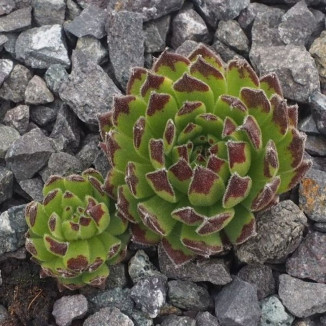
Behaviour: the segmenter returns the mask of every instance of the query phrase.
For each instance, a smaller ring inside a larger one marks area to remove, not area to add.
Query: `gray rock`
[[[262,310],[261,322],[260,326],[291,326],[293,321],[294,321],[294,317],[286,312],[284,307],[281,302],[278,298],[277,296],[271,296],[261,301],[261,312]]]
[[[168,0],[170,1],[162,0],[136,0],[132,1],[126,0],[108,0],[108,12],[117,9],[122,10],[126,10],[141,13],[145,21],[153,20],[171,13],[178,10],[183,6],[184,0]]]
[[[126,272],[126,268],[125,264],[122,263],[120,264],[110,266],[110,273],[107,279],[106,284],[106,288],[108,289],[112,289],[118,287],[123,288],[127,286],[128,282]]]
[[[326,134],[326,97],[325,95],[320,93],[321,92],[315,92],[310,98],[310,106],[312,111],[312,115],[316,123],[317,128],[319,132],[325,136]]]
[[[215,296],[215,313],[220,324],[223,325],[246,326],[258,326],[260,320],[261,312],[258,301],[256,287],[236,277],[231,283],[222,288],[222,290]]]
[[[8,39],[4,45],[4,49],[14,57],[16,58],[15,50],[15,46],[17,38],[18,38],[19,34],[18,32],[7,32],[9,33],[5,33],[5,35],[7,38]]]
[[[314,135],[318,135],[319,133],[318,129],[317,128],[316,123],[311,114],[309,116],[301,120],[298,125],[299,130],[307,134]]]
[[[65,0],[32,0],[33,11],[33,15],[37,25],[44,25],[63,24],[65,17],[66,5]]]
[[[224,285],[232,281],[229,271],[228,264],[222,259],[211,258],[209,259],[200,259],[196,261],[188,263],[177,268],[173,264],[160,244],[158,247],[158,254],[160,271],[169,278],[173,278],[192,281],[195,282],[207,281],[212,283],[216,285]]]
[[[318,223],[314,223],[313,225],[313,229],[320,232],[325,233],[326,233],[326,223],[316,222]]]
[[[319,74],[323,88],[326,84],[326,31],[323,31],[318,38],[315,39],[311,45],[309,52],[311,54],[315,61]]]
[[[93,162],[93,164],[96,170],[97,170],[104,176],[106,176],[110,168],[110,167],[108,159],[106,155],[103,151],[99,151],[96,156]]]
[[[53,108],[45,106],[34,106],[30,108],[30,119],[39,126],[43,127],[50,123],[55,121],[58,111],[54,108]]]
[[[153,319],[146,316],[142,311],[135,309],[129,314],[129,316],[133,321],[135,325],[136,326],[154,326],[154,324]]]
[[[8,14],[13,11],[16,7],[15,1],[13,0],[1,0],[0,3],[0,16],[5,15],[3,14]]]
[[[76,45],[76,49],[83,52],[89,60],[94,62],[100,65],[101,64],[108,60],[108,51],[102,44],[99,40],[92,36],[86,36],[79,38]]]
[[[207,289],[189,281],[175,280],[168,282],[168,302],[173,305],[179,308],[187,310],[199,311],[203,311],[208,310],[208,308],[212,306],[212,300],[207,290]]]
[[[143,311],[148,317],[152,318],[156,318],[166,301],[166,279],[160,277],[154,276],[152,277],[144,278],[140,280],[132,287],[131,292],[131,297],[135,302],[137,307]]]
[[[31,0],[14,0],[16,4],[16,8],[19,9],[31,6]]]
[[[81,162],[84,170],[85,169],[91,167],[95,158],[101,150],[98,145],[99,143],[99,136],[95,134],[90,134],[86,136],[86,139],[84,139],[80,149],[77,153],[76,156]]]
[[[312,13],[313,14],[315,19],[316,25],[315,29],[309,38],[307,43],[306,46],[309,49],[314,40],[318,37],[325,28],[325,14],[321,11],[313,8],[309,8],[309,9]]]
[[[66,176],[74,173],[78,173],[82,172],[82,167],[81,163],[78,158],[74,156],[64,152],[60,152],[56,153],[52,153],[48,161],[48,164],[46,168],[41,171],[41,175],[44,182],[48,179],[50,175],[57,175]]]
[[[44,69],[48,68],[53,64],[61,64],[66,67],[70,67],[70,61],[62,33],[62,27],[58,23],[53,25],[44,25],[40,27],[32,28],[21,33],[17,39],[15,46],[15,48],[17,59],[23,60],[26,65],[36,68]]]
[[[51,154],[54,150],[49,139],[43,134],[41,130],[37,129],[33,129],[22,136],[13,143],[8,150],[5,157],[7,165],[13,172],[17,180],[29,179],[33,177],[35,173],[45,166]]]
[[[13,173],[9,170],[4,167],[0,166],[0,204],[12,197],[13,191]]]
[[[307,278],[315,281],[321,283],[326,283],[326,260],[321,259],[326,251],[326,234],[318,232],[312,232],[308,234],[300,245],[290,258],[286,261],[286,270],[288,274],[295,277],[304,279]]]
[[[29,69],[19,64],[16,64],[10,74],[7,78],[3,83],[0,89],[0,97],[6,100],[12,101],[12,102],[16,103],[24,101],[25,90],[29,81],[32,77],[32,74]]]
[[[196,325],[199,326],[220,326],[216,317],[215,317],[211,314],[208,312],[199,312],[196,317]]]
[[[180,11],[174,18],[172,22],[172,29],[171,44],[174,49],[178,47],[186,40],[191,40],[204,42],[204,43],[209,41],[210,37],[208,29],[204,21],[198,13],[194,10],[190,8],[185,9]]]
[[[219,22],[218,27],[215,33],[217,39],[233,49],[238,52],[242,52],[247,53],[249,52],[249,41],[246,35],[241,28],[238,22],[234,20],[230,20],[226,21],[223,20]]]
[[[0,32],[5,32],[20,31],[29,27],[31,24],[32,17],[31,12],[32,7],[27,7],[20,9],[16,10],[9,14],[5,16],[0,17]]]
[[[40,178],[36,177],[37,178],[28,179],[19,181],[19,185],[22,189],[27,195],[29,200],[34,200],[40,202],[42,202],[43,198],[43,194],[42,191],[44,183],[43,182]]]
[[[98,39],[102,38],[106,35],[105,28],[105,24],[107,16],[107,11],[102,9],[95,5],[91,4],[84,9],[79,16],[65,26],[65,30],[69,32],[79,38],[85,36],[93,36]]]
[[[161,324],[161,326],[196,326],[196,320],[195,320],[192,318],[186,316],[182,316],[170,315],[166,317],[165,317]]]
[[[2,34],[1,36],[0,34],[0,52],[3,50],[4,46],[5,43],[9,40],[7,36],[6,38],[6,36]]]
[[[125,88],[130,76],[131,70],[132,67],[137,66],[142,67],[144,64],[144,45],[143,22],[142,16],[140,14],[126,11],[118,11],[120,12],[115,12],[109,16],[106,28],[108,36],[107,40],[109,49],[110,60],[112,64],[114,72],[116,78],[123,88]]]
[[[248,241],[236,248],[236,254],[240,261],[248,263],[260,263],[269,262],[276,263],[284,261],[286,257],[296,249],[300,243],[302,239],[304,229],[307,222],[307,219],[303,213],[296,204],[289,200],[286,200],[265,211],[258,214],[256,221],[257,225],[257,236],[248,240]]]
[[[16,251],[20,247],[24,245],[25,239],[24,235],[27,230],[27,227],[25,219],[25,205],[21,205],[12,207],[5,211],[0,215],[0,255],[9,252]]]
[[[57,94],[59,91],[61,84],[68,79],[68,74],[64,66],[60,64],[52,64],[54,65],[50,65],[44,75],[44,78],[49,89],[53,92]]]
[[[20,134],[24,134],[27,130],[29,123],[29,115],[30,117],[29,110],[29,106],[25,105],[18,105],[18,106],[14,108],[7,111],[5,115],[3,120],[4,124],[9,125],[7,126],[14,127]]]
[[[307,138],[305,145],[305,149],[310,155],[317,156],[326,156],[326,139],[321,136],[313,135],[308,135]]]
[[[235,58],[235,57],[242,58],[244,58],[243,57],[233,50],[223,43],[218,40],[216,40],[212,45],[212,47],[219,55],[222,59],[223,60],[226,62]]]
[[[320,322],[313,317],[310,318],[296,319],[293,324],[292,326],[321,326]]]
[[[312,220],[318,222],[326,222],[326,218],[325,213],[326,204],[324,198],[325,191],[326,187],[326,172],[318,170],[311,168],[303,178],[300,184],[299,191],[299,200],[300,206],[303,210],[306,215]]]
[[[9,313],[6,308],[2,305],[0,305],[0,322],[5,322],[9,317],[10,316]]]
[[[236,18],[240,13],[243,10],[250,4],[250,0],[208,0],[204,1],[200,0],[193,0],[194,4],[205,18],[207,22],[211,27],[216,28],[217,24],[220,20],[228,20]]]
[[[106,112],[111,109],[112,99],[114,95],[120,95],[121,93],[107,74],[103,70],[100,66],[92,62],[88,61],[84,54],[79,52],[74,52],[72,60],[73,60],[73,69],[67,81],[63,82],[60,88],[59,94],[62,100],[69,105],[79,118],[84,122],[98,129],[98,115]]]
[[[13,68],[13,61],[8,59],[0,59],[0,87],[6,79],[10,74]]]
[[[149,258],[146,253],[142,250],[138,250],[134,256],[130,259],[128,266],[128,272],[134,284],[141,280],[145,278],[153,277],[155,276],[161,278],[167,278],[164,274],[160,273],[156,268],[150,261]]]
[[[54,97],[50,90],[48,89],[46,84],[44,80],[40,77],[36,75],[34,75],[32,79],[29,82],[26,88],[25,93],[25,102],[29,104],[32,104],[37,105],[50,103],[54,101]]]
[[[188,56],[198,47],[199,43],[195,41],[191,40],[187,40],[181,44],[176,50],[175,52],[179,54],[184,56]]]
[[[275,72],[279,78],[283,89],[284,97],[299,102],[308,102],[309,97],[315,92],[319,90],[319,79],[317,69],[312,58],[303,46],[297,46],[290,44],[285,46],[257,47],[253,47],[250,52],[250,57],[252,62],[256,67],[260,75],[267,74],[271,72]]]
[[[80,319],[84,317],[88,310],[88,304],[87,300],[85,296],[81,294],[76,294],[78,295],[64,296],[54,302],[52,314],[55,318],[57,326],[67,326],[71,325],[71,322],[76,319]]]
[[[79,16],[82,10],[74,1],[75,0],[68,0],[66,1],[67,11],[67,19],[69,20],[73,20],[78,16]]]
[[[326,284],[323,284],[307,282],[294,278],[286,274],[279,275],[279,296],[282,301],[283,305],[288,309],[290,313],[297,317],[307,317],[313,315],[317,313],[324,313],[326,310]]]
[[[146,52],[151,53],[160,52],[164,50],[166,46],[166,37],[169,30],[170,24],[171,16],[168,15],[160,18],[154,21],[149,22],[144,25],[144,34],[145,40],[144,44]]]
[[[0,159],[4,159],[7,151],[13,142],[19,138],[20,138],[20,135],[18,131],[14,128],[0,124]]]
[[[124,314],[118,309],[114,307],[109,307],[107,308],[103,308],[94,314],[90,316],[84,321],[83,326],[134,326],[134,324],[130,318],[126,315]]]
[[[243,280],[256,286],[257,288],[257,295],[259,300],[271,295],[272,294],[276,293],[275,280],[273,276],[272,270],[270,266],[255,264],[250,265],[246,265],[238,272],[237,276]]]

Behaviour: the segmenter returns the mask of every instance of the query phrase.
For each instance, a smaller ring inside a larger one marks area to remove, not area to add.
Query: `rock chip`
[[[32,17],[31,12],[32,8],[30,7],[20,9],[16,10],[5,16],[1,16],[0,19],[0,32],[5,32],[20,31],[27,28],[31,25]]]
[[[10,317],[9,313],[6,308],[2,305],[0,305],[0,322],[4,322]],[[0,286],[2,283],[1,281]]]
[[[81,294],[76,294],[78,295],[64,296],[54,302],[52,314],[55,318],[57,326],[67,326],[71,325],[71,322],[76,319],[80,319],[84,317],[88,310],[88,304],[87,300],[85,296]]]
[[[320,92],[316,92],[310,96],[310,106],[312,111],[312,115],[316,123],[316,126],[318,130],[322,135],[326,136],[326,96]]]
[[[224,61],[224,62],[228,62],[230,60],[234,59],[235,57],[242,58],[244,58],[243,57],[233,50],[223,43],[218,40],[214,40],[216,41],[212,44],[212,47],[219,55]]]
[[[106,61],[108,60],[108,51],[102,44],[99,40],[92,36],[86,36],[79,38],[76,45],[76,49],[84,53],[85,55],[89,60],[94,62],[98,64],[102,64]]]
[[[161,326],[196,326],[196,320],[195,320],[192,318],[185,316],[170,315],[166,317],[165,317],[161,324]]]
[[[130,76],[131,68],[136,66],[141,67],[144,65],[144,45],[143,22],[142,16],[137,13],[125,11],[120,11],[118,12],[113,12],[108,19],[106,28],[108,36],[107,40],[108,42],[110,60],[112,64],[114,72],[116,78],[123,88],[125,88]]]
[[[2,34],[1,36],[0,34],[0,52],[3,50],[4,46],[5,43],[9,40],[8,37]]]
[[[298,279],[286,274],[279,275],[279,296],[283,304],[294,316],[299,317],[307,317],[313,315],[317,313],[322,313],[326,311],[326,284],[307,282]]]
[[[65,0],[32,0],[33,12],[33,16],[38,26],[43,25],[63,24],[65,17],[66,5]]]
[[[14,128],[0,124],[0,159],[4,159],[7,151],[13,142],[19,138],[20,138],[20,135],[18,131]]]
[[[6,100],[12,101],[12,102],[16,103],[24,101],[26,88],[29,81],[32,77],[31,71],[27,68],[17,63],[12,70],[9,76],[3,83],[0,89],[0,97]]]
[[[32,28],[21,33],[18,37],[15,46],[15,48],[17,59],[23,60],[25,64],[34,68],[44,69],[48,68],[53,64],[61,64],[65,67],[70,67],[70,61],[64,39],[62,33],[62,26],[58,24],[52,25],[44,25],[40,27]]]
[[[314,40],[310,47],[309,52],[311,54],[315,61],[323,87],[325,87],[326,83],[326,31],[322,31],[319,37]]]
[[[41,130],[36,128],[26,133],[14,142],[10,147],[7,152],[5,157],[7,165],[13,172],[17,180],[29,179],[30,178],[43,167],[45,166],[51,154],[54,150],[50,141],[42,132]]]
[[[82,164],[84,169],[91,167],[94,161],[94,157],[96,157],[101,150],[98,145],[100,140],[98,135],[96,134],[88,134],[82,142],[80,150],[77,152],[76,157],[80,160]]]
[[[68,74],[66,70],[63,65],[59,64],[52,64],[54,65],[50,65],[44,75],[44,78],[49,89],[53,92],[57,94],[59,91],[61,84],[68,79]]]
[[[171,46],[175,49],[181,45],[185,40],[189,40],[207,42],[209,41],[210,37],[207,26],[204,21],[198,13],[194,10],[190,8],[185,9],[180,11],[174,18],[172,22],[172,27]]]
[[[50,90],[48,89],[46,84],[44,80],[40,77],[38,75],[34,75],[32,79],[29,82],[26,88],[25,93],[25,101],[26,103],[35,105],[46,104],[54,101],[54,97]]]
[[[326,234],[318,232],[312,232],[308,234],[300,245],[290,258],[286,261],[286,270],[288,274],[295,277],[304,279],[306,278],[322,283],[326,283],[326,261],[321,257],[324,257],[326,250]]]
[[[127,286],[128,282],[126,268],[125,264],[121,263],[119,264],[110,266],[110,273],[107,279],[106,284],[106,288],[108,289],[112,289],[118,287],[123,288]]]
[[[16,7],[16,4],[14,0],[1,0],[0,3],[0,16],[5,15],[3,14],[8,14],[13,11]]]
[[[212,306],[212,300],[208,292],[205,288],[194,283],[189,281],[176,280],[168,281],[168,302],[173,305],[179,308],[187,310],[199,311],[203,311],[208,310],[208,308]]]
[[[16,58],[15,47],[16,41],[19,35],[19,32],[8,32],[4,34],[7,38],[8,39],[4,45],[3,45],[5,50],[9,53],[15,58]]]
[[[0,59],[0,87],[6,79],[10,74],[12,70],[14,65],[13,66],[13,61],[8,59]]]
[[[255,286],[236,277],[231,283],[223,287],[221,291],[215,296],[215,313],[219,322],[221,325],[254,326],[258,326],[260,320],[261,312],[258,301],[257,294],[257,290]]]
[[[307,222],[307,219],[303,213],[296,204],[289,200],[286,200],[263,212],[259,213],[256,219],[257,227],[257,236],[250,239],[236,249],[236,254],[240,261],[248,263],[260,263],[269,262],[276,263],[284,261],[286,257],[296,249],[300,243],[302,239],[304,229]]]
[[[326,233],[326,223],[314,223],[313,226],[314,230],[324,233]]]
[[[305,147],[306,152],[314,156],[326,156],[326,140],[324,137],[316,135],[308,135],[306,140]]]
[[[271,296],[261,301],[261,312],[262,310],[261,322],[260,326],[291,326],[293,321],[294,321],[294,317],[286,312],[284,307],[280,300],[279,300],[277,296]]]
[[[44,183],[43,182],[40,178],[36,177],[37,178],[27,179],[19,181],[19,185],[22,189],[27,195],[27,199],[34,200],[40,202],[42,202],[43,198],[43,194],[42,191]]]
[[[15,128],[21,135],[25,133],[27,130],[29,123],[30,112],[29,111],[29,106],[25,105],[19,105],[7,111],[4,117],[3,122],[8,126]]]
[[[39,126],[43,127],[56,120],[57,114],[58,113],[56,109],[52,107],[44,106],[40,105],[42,106],[34,106],[30,108],[30,117],[31,121],[35,123]]]
[[[134,324],[130,318],[126,315],[124,314],[118,309],[114,307],[106,307],[108,308],[103,308],[94,314],[90,316],[84,321],[83,326],[100,326],[98,325],[105,326],[134,326]]]
[[[319,135],[319,132],[317,128],[315,120],[314,120],[312,115],[309,115],[309,116],[301,120],[298,125],[298,129],[303,132],[307,134],[314,135]]]
[[[12,197],[13,191],[13,173],[9,170],[4,167],[0,166],[0,204]]]
[[[208,312],[199,312],[196,317],[196,325],[199,326],[220,326],[216,317],[215,317],[211,314]]]
[[[69,32],[79,38],[85,36],[93,36],[98,39],[102,38],[106,35],[105,28],[105,24],[107,16],[107,11],[102,9],[95,5],[90,4],[82,11],[80,15],[76,17],[73,21],[69,23],[65,26],[65,30]]]
[[[82,10],[77,4],[74,0],[68,0],[66,1],[67,11],[67,18],[68,20],[72,20],[79,16]]]
[[[114,95],[120,95],[121,93],[110,78],[99,65],[89,61],[85,55],[79,52],[74,52],[72,60],[73,64],[72,72],[69,76],[67,81],[63,82],[60,88],[59,93],[61,99],[70,106],[70,107],[82,121],[98,129],[98,115],[106,112],[111,109],[112,99]]]

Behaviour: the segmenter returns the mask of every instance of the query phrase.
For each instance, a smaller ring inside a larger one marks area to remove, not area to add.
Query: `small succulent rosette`
[[[102,287],[109,273],[108,264],[113,264],[122,258],[126,248],[126,244],[129,239],[128,224],[126,219],[118,217],[110,207],[113,205],[103,190],[103,178],[99,172],[93,169],[88,169],[80,175],[75,174],[67,177],[51,176],[44,186],[43,191],[44,197],[43,204],[33,201],[26,206],[25,216],[29,229],[26,235],[26,249],[32,255],[32,259],[41,265],[41,277],[51,276],[57,279],[59,288],[77,289],[87,284],[93,286]]]
[[[207,47],[201,45],[188,57],[165,51],[156,61],[152,69],[135,68],[127,86],[127,95],[115,98],[113,111],[101,116],[100,121],[103,142],[102,146],[112,166],[105,181],[105,188],[116,201],[119,213],[131,222],[132,241],[145,244],[161,243],[174,264],[181,265],[197,255],[206,257],[221,252],[226,241],[238,245],[255,235],[255,219],[253,213],[266,208],[277,201],[278,195],[289,190],[297,184],[310,166],[311,162],[303,159],[305,136],[297,130],[298,105],[288,105],[283,96],[279,81],[274,73],[259,78],[249,64],[244,59],[235,59],[225,63]]]

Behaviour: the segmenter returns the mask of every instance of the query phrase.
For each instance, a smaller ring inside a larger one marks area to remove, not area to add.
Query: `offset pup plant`
[[[128,222],[123,218],[118,217],[111,208],[110,200],[102,188],[103,178],[99,172],[93,169],[88,169],[80,175],[71,175],[67,177],[51,176],[46,183],[43,189],[44,199],[42,204],[34,201],[27,205],[25,215],[29,229],[26,235],[26,249],[32,254],[32,259],[41,265],[41,277],[51,276],[57,279],[59,288],[77,289],[87,284],[98,287],[102,287],[109,273],[108,264],[113,264],[121,258],[125,250],[129,235],[127,231]]]
[[[116,202],[118,213],[131,222],[132,240],[144,244],[155,244],[161,241],[164,249],[175,264],[180,265],[198,255],[206,257],[221,252],[226,241],[238,246],[255,234],[255,219],[253,213],[266,208],[278,201],[278,195],[294,187],[310,167],[311,161],[303,160],[305,136],[297,130],[298,110],[297,105],[288,105],[283,96],[279,81],[274,73],[259,78],[246,60],[236,59],[225,64],[218,56],[202,44],[187,58],[174,53],[164,52],[157,60],[151,70],[135,67],[127,87],[127,95],[115,98],[113,111],[100,116],[100,127],[103,141],[101,145],[112,166],[105,181],[104,188]]]

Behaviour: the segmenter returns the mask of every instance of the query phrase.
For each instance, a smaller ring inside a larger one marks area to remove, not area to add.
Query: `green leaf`
[[[202,133],[203,128],[200,126],[191,122],[189,122],[185,128],[181,131],[178,137],[177,142],[179,144],[183,144],[199,135],[200,134]]]
[[[37,235],[42,237],[44,233],[50,233],[49,229],[48,228],[48,216],[44,210],[44,206],[37,202],[33,201],[28,204],[27,205],[25,209],[25,219],[28,226],[32,231],[34,233]]]
[[[70,245],[70,243],[64,241],[60,241],[56,239],[48,234],[44,234],[43,239],[44,245],[49,252],[56,256],[63,257],[66,253]]]
[[[148,158],[149,153],[148,150],[148,143],[151,138],[153,138],[153,134],[150,127],[148,121],[144,118],[146,117],[141,116],[136,122],[134,125],[133,130],[133,144],[136,151],[139,156],[146,158]],[[129,157],[133,157],[131,152],[126,156]]]
[[[247,142],[237,141],[228,141],[226,144],[228,152],[228,156],[229,168],[231,173],[237,173],[241,176],[245,176],[247,173],[251,165],[251,153],[249,144]]]
[[[206,109],[204,103],[200,102],[194,102],[186,101],[182,106],[175,116],[174,121],[176,125],[176,127],[180,130],[184,129],[188,123],[193,122],[197,116],[201,114],[206,112]]]
[[[118,188],[118,197],[116,206],[119,213],[125,218],[129,221],[133,223],[137,223],[141,221],[138,214],[137,207],[139,200],[136,200],[130,191],[127,185],[123,185]]]
[[[158,244],[161,240],[161,236],[154,232],[142,223],[140,222],[140,223],[131,225],[132,241],[139,244],[146,245],[153,245]]]
[[[81,275],[81,279],[83,283],[89,285],[101,288],[104,288],[106,279],[109,275],[109,269],[107,265],[103,264],[102,266],[97,269],[93,272],[89,273],[90,272],[85,272]],[[78,280],[76,283],[79,284]]]
[[[78,241],[73,241],[69,243],[69,245],[68,249],[66,253],[63,257],[63,262],[65,267],[69,270],[74,271],[80,273],[84,271],[88,268],[90,261],[90,249],[87,240],[76,240]]]
[[[279,96],[283,97],[283,93],[281,87],[280,82],[277,76],[274,72],[272,72],[260,78],[260,88],[265,91],[266,96],[270,99],[274,94],[278,94]]]
[[[45,246],[44,243],[43,238],[29,237],[27,237],[26,240],[25,246],[27,251],[35,258],[40,261],[47,261],[52,260],[56,258],[56,256],[49,252]]]
[[[154,169],[160,169],[164,167],[165,165],[164,145],[164,143],[162,139],[153,139],[153,138],[149,140],[149,154],[151,163]]]
[[[147,77],[147,70],[141,67],[137,67],[132,69],[131,77],[130,78],[127,85],[127,89],[126,93],[129,95],[136,95],[136,96],[140,95],[141,88],[145,81]]]
[[[164,153],[167,155],[170,153],[176,141],[176,127],[172,119],[169,119],[166,124],[163,134]]]
[[[180,158],[177,162],[169,167],[168,174],[168,178],[172,185],[176,189],[184,194],[187,194],[189,185],[193,174],[192,169],[188,162],[184,159]]]
[[[112,199],[117,199],[117,190],[119,186],[124,184],[125,182],[125,174],[118,170],[113,167],[109,171],[107,175],[103,185],[103,189],[107,195],[108,194]]]
[[[223,120],[219,117],[213,114],[209,113],[202,113],[204,114],[200,114],[195,117],[195,123],[200,126],[205,130],[205,133],[209,134],[218,138],[219,140],[221,137],[221,135],[223,127]]]
[[[64,179],[62,176],[56,175],[51,175],[45,183],[43,189],[43,195],[44,197],[51,191],[58,188],[59,190],[60,188],[63,192],[65,189]]]

